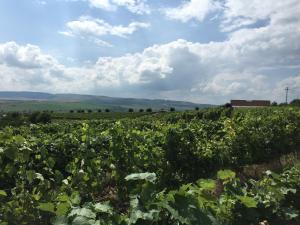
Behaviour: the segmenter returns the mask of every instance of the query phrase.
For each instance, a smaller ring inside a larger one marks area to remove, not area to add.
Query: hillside
[[[0,111],[24,111],[45,110],[64,111],[80,109],[91,109],[108,108],[115,111],[127,111],[128,108],[140,109],[141,108],[152,108],[153,110],[168,109],[173,106],[177,110],[182,110],[193,109],[197,107],[201,108],[212,107],[212,105],[206,104],[199,104],[188,102],[157,99],[152,99],[121,98],[102,96],[71,94],[53,94],[38,92],[0,92]]]

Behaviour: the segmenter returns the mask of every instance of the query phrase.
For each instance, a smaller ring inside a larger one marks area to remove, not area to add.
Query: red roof
[[[231,103],[232,107],[266,107],[271,105],[271,102],[268,100],[231,100]]]

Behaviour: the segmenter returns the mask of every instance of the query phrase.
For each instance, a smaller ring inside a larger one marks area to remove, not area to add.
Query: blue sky
[[[4,81],[0,86],[0,90],[17,90],[79,93],[131,97],[163,98],[215,103],[222,103],[234,98],[283,100],[285,86],[291,86],[291,98],[300,97],[300,38],[299,23],[300,3],[296,0],[275,3],[271,0],[176,0],[172,1],[142,0],[1,0],[0,6],[0,78]]]

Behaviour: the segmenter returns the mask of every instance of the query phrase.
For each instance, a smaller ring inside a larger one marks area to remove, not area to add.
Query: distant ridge
[[[39,109],[40,110],[47,110],[64,111],[72,109],[79,109],[88,108],[93,109],[106,107],[116,111],[126,111],[130,108],[138,109],[143,108],[152,108],[153,110],[166,109],[173,107],[177,110],[185,110],[197,107],[201,108],[212,107],[212,105],[206,104],[198,104],[190,102],[156,99],[123,98],[102,96],[74,94],[54,94],[39,92],[28,92],[0,91],[0,110],[4,111],[33,110]]]

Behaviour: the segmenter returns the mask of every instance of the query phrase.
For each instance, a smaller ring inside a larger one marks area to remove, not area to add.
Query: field
[[[76,114],[54,114],[54,122],[47,124],[30,124],[14,127],[8,126],[0,129],[0,225],[99,225],[103,224],[122,225],[134,224],[141,225],[182,225],[300,225],[300,201],[300,110],[296,108],[282,107],[271,107],[262,109],[248,109],[234,110],[226,108],[218,108],[185,112],[126,114],[107,114],[107,118],[97,117],[98,114],[83,114],[75,119]]]

